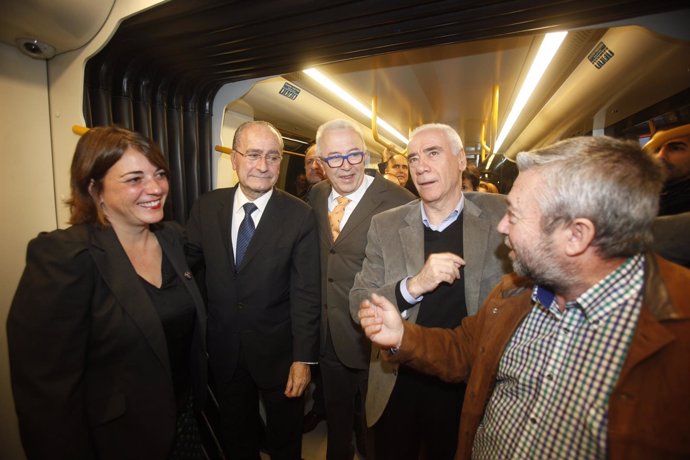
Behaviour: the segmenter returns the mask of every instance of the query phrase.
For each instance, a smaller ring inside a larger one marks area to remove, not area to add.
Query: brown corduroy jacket
[[[609,459],[671,459],[690,458],[690,270],[649,254],[646,259],[644,300],[636,331],[622,370],[609,401],[608,454]],[[532,286],[528,281],[508,274],[492,292],[477,315],[468,317],[455,329],[430,329],[406,322],[401,350],[389,359],[396,360],[418,370],[452,382],[467,381],[467,387],[461,418],[456,459],[471,459],[474,437],[494,388],[498,366],[504,350],[516,329],[532,308],[531,296]]]

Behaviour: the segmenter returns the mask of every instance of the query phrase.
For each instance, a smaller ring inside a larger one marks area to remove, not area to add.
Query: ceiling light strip
[[[569,32],[557,32],[546,34],[538,52],[509,114],[497,139],[492,152],[497,153],[525,106],[548,66],[557,52],[568,33]]]
[[[361,113],[371,120],[372,116],[372,111],[327,77],[322,73],[314,68],[309,68],[302,71],[307,75],[349,104]],[[408,139],[400,133],[388,123],[378,116],[376,119],[378,125],[404,144],[407,145]]]

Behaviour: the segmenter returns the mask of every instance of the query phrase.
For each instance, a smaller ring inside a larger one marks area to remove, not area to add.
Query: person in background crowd
[[[508,210],[498,226],[510,247],[515,274],[505,277],[493,291],[478,314],[465,319],[455,330],[425,328],[402,319],[396,306],[384,297],[373,295],[362,303],[358,316],[367,335],[390,360],[451,382],[467,381],[467,394],[461,416],[457,458],[607,458],[611,459],[690,458],[690,390],[690,303],[687,294],[690,283],[690,271],[663,259],[648,251],[663,178],[661,167],[641,150],[637,143],[601,136],[572,138],[535,151],[519,153],[516,160],[520,172],[508,196]]]
[[[201,459],[203,455],[193,405],[202,408],[206,386],[205,309],[200,292],[186,264],[181,227],[161,222],[168,191],[168,165],[155,144],[137,133],[117,127],[97,127],[91,129],[79,139],[71,166],[70,228],[42,234],[29,243],[25,268],[10,309],[7,326],[12,384],[23,446],[28,459],[109,459],[142,458],[163,460],[168,458]]]
[[[507,252],[502,236],[493,230],[505,212],[506,204],[503,196],[484,194],[463,194],[461,175],[466,166],[466,159],[461,139],[455,130],[444,124],[427,124],[419,127],[412,132],[408,146],[408,160],[412,177],[421,199],[373,216],[366,246],[366,256],[349,296],[351,313],[356,320],[360,301],[375,292],[384,295],[403,313],[408,321],[432,327],[453,328],[467,315],[474,315],[485,298],[509,267]],[[366,404],[367,424],[373,427],[376,460],[417,460],[421,457],[437,460],[452,459],[457,445],[458,415],[462,405],[464,385],[443,382],[437,378],[421,374],[407,366],[391,366],[383,360],[380,351],[376,350],[372,355]]]
[[[327,458],[349,460],[353,458],[352,432],[354,426],[359,454],[366,455],[365,428],[363,413],[363,404],[366,398],[368,371],[371,348],[362,331],[350,318],[349,293],[364,256],[366,237],[372,217],[380,212],[410,201],[415,197],[405,189],[385,180],[378,173],[373,177],[366,175],[364,170],[368,159],[363,133],[358,125],[347,120],[337,119],[325,123],[318,128],[316,138],[317,150],[328,180],[313,187],[310,193],[310,203],[314,208],[319,228],[322,280],[322,322],[320,367],[323,379],[328,429]]]
[[[309,191],[313,186],[326,178],[323,168],[318,158],[316,151],[316,144],[312,144],[306,150],[304,159],[305,163],[305,169],[306,185],[297,196],[307,202],[308,202]]]
[[[219,189],[203,195],[193,206],[187,226],[187,257],[193,269],[204,271],[208,308],[208,348],[210,365],[215,381],[220,414],[220,440],[227,456],[233,459],[259,459],[260,427],[259,397],[263,402],[266,414],[267,449],[272,459],[300,460],[304,409],[304,391],[310,381],[310,366],[318,361],[320,304],[320,279],[317,228],[312,209],[301,200],[274,187],[279,175],[283,148],[282,136],[271,124],[263,121],[250,121],[239,126],[234,135],[231,160],[239,180],[239,185],[228,189]]]
[[[466,168],[462,173],[462,192],[468,192],[477,191],[480,183],[480,176],[479,169],[473,164],[468,164]]]
[[[394,183],[399,185],[399,181],[397,177],[396,176],[389,173],[384,173],[383,176],[383,178]]]
[[[477,191],[486,193],[490,193],[499,194],[498,189],[493,183],[486,181],[480,181],[478,188],[477,186]]]
[[[404,155],[396,153],[387,160],[386,165],[385,174],[389,174],[396,177],[400,186],[405,187],[409,179],[409,169],[407,159]]]
[[[644,150],[653,155],[661,161],[666,171],[667,175],[660,197],[659,217],[655,220],[653,228],[654,236],[654,249],[661,255],[679,264],[690,267],[690,240],[687,234],[687,230],[690,226],[690,123],[665,130],[656,132],[649,142],[644,146]]]
[[[645,146],[644,150],[656,156],[663,164],[667,173],[667,177],[660,195],[659,215],[663,216],[690,212],[690,123],[666,130],[657,131]]]

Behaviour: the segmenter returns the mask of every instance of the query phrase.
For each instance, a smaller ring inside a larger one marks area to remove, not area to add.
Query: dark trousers
[[[421,458],[431,460],[453,460],[457,445],[459,421],[464,393],[465,385],[445,383],[434,377],[417,373],[401,365],[395,386],[383,414],[373,427],[375,456],[375,460],[417,460]]]
[[[363,405],[366,398],[366,392],[368,376],[368,370],[348,368],[341,363],[335,352],[329,330],[328,330],[320,360],[328,431],[327,440],[327,460],[352,460],[354,453],[354,447],[352,442],[353,428],[363,442],[366,442],[367,434]]]
[[[256,460],[260,459],[261,425],[259,406],[259,395],[263,402],[266,414],[266,446],[272,460],[301,460],[302,424],[304,409],[304,397],[288,398],[284,395],[285,384],[272,388],[259,388],[251,376],[242,357],[231,381],[219,383],[217,393],[220,415],[220,441],[228,460]]]

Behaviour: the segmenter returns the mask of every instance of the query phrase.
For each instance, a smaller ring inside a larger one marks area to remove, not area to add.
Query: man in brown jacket
[[[358,315],[368,337],[379,347],[388,350],[388,358],[449,381],[467,381],[467,390],[461,416],[457,458],[607,458],[618,459],[690,457],[690,367],[687,360],[690,355],[690,271],[647,252],[663,176],[661,168],[635,144],[604,137],[571,138],[540,150],[517,155],[520,173],[508,198],[508,211],[498,226],[511,250],[515,274],[505,277],[491,294],[478,314],[467,318],[454,330],[428,329],[403,321],[396,307],[376,294],[362,304]]]

